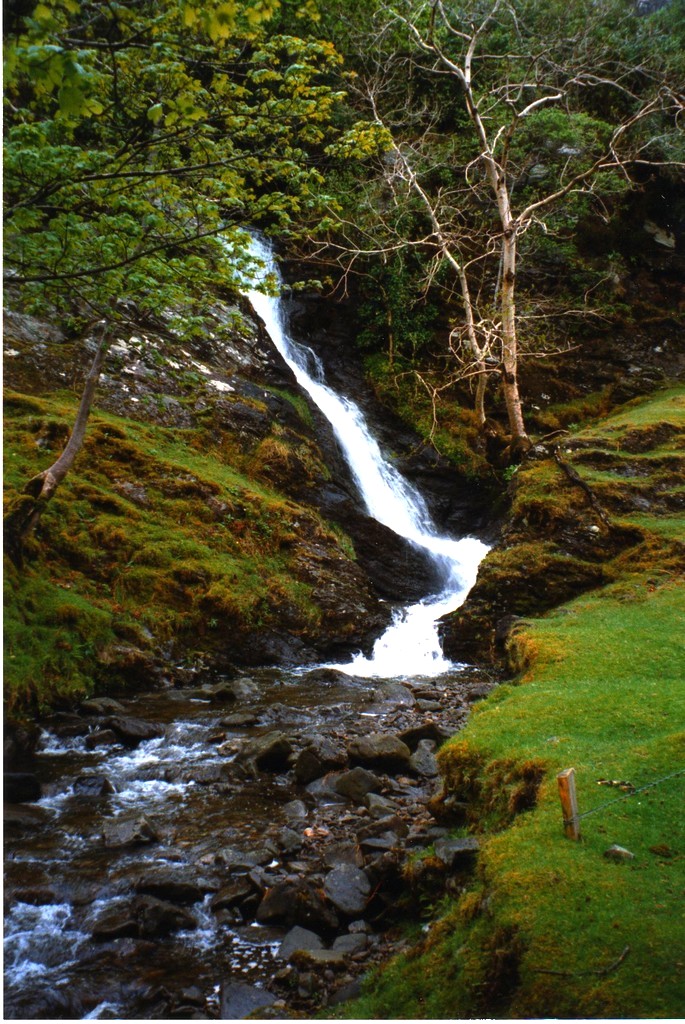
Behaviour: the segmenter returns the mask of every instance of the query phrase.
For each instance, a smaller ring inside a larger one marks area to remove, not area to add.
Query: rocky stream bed
[[[332,668],[300,670],[262,669],[250,674],[165,688],[130,699],[97,698],[43,721],[36,751],[20,755],[10,736],[11,774],[6,775],[5,836],[6,848],[5,1019],[161,1019],[238,1019],[257,1009],[260,1017],[305,1017],[356,995],[362,975],[402,946],[402,916],[420,914],[421,900],[464,883],[478,847],[475,838],[450,839],[442,821],[435,749],[464,723],[469,707],[495,684],[480,671],[460,668],[436,678],[400,682],[356,678]],[[413,871],[413,887],[402,872],[408,858],[432,844],[435,849],[425,878]]]

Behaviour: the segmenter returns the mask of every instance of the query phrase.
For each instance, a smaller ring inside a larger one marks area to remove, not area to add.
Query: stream
[[[403,856],[448,834],[425,807],[436,786],[435,747],[464,723],[470,705],[491,686],[478,672],[446,661],[439,645],[437,619],[464,601],[487,547],[477,539],[440,537],[419,494],[382,455],[357,405],[328,388],[315,353],[291,340],[281,318],[281,302],[250,287],[246,289],[271,338],[303,387],[332,424],[368,513],[422,549],[437,569],[441,587],[418,604],[399,610],[369,658],[360,654],[347,664],[301,669],[263,668],[233,679],[195,678],[185,685],[116,701],[97,699],[45,720],[32,771],[40,781],[40,797],[5,805],[5,1019],[206,1019],[242,1017],[254,993],[268,989],[273,1017],[300,1016],[354,992],[356,978],[390,951]],[[291,957],[283,942],[293,926],[306,927],[320,942]],[[269,274],[277,273],[268,247],[255,240],[255,252]],[[363,746],[379,736],[376,750]]]

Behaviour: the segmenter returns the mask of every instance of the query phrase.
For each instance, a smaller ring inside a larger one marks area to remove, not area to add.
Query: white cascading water
[[[439,675],[455,667],[444,657],[438,637],[438,618],[460,606],[475,582],[478,566],[489,548],[476,538],[468,537],[457,540],[439,535],[421,496],[383,456],[376,442],[370,434],[361,411],[351,400],[338,395],[325,384],[322,364],[312,349],[290,339],[284,323],[280,299],[260,292],[253,287],[270,275],[280,282],[277,267],[270,248],[262,240],[254,238],[251,253],[264,267],[255,272],[245,292],[255,311],[263,320],[269,336],[300,384],[330,423],[345,456],[369,515],[425,551],[433,561],[443,582],[439,592],[396,612],[392,623],[375,644],[371,657],[357,655],[350,663],[336,667],[350,674],[370,678],[389,678]]]

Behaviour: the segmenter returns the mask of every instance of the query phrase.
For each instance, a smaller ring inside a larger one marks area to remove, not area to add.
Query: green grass
[[[5,702],[10,713],[36,712],[91,691],[99,682],[120,683],[108,652],[125,643],[154,654],[161,645],[181,640],[181,646],[199,654],[247,637],[252,630],[280,625],[305,638],[316,635],[322,612],[312,595],[312,585],[302,579],[309,546],[322,544],[331,554],[331,572],[335,572],[335,557],[346,558],[342,543],[316,515],[235,467],[222,447],[209,445],[201,432],[167,429],[98,412],[91,416],[86,441],[74,467],[43,514],[36,536],[28,541],[26,567],[21,573],[5,559]],[[57,457],[74,416],[75,400],[67,393],[39,399],[9,393],[5,406],[5,504],[8,509],[27,480]]]
[[[614,558],[612,582],[538,618],[519,624],[509,642],[509,657],[518,674],[475,708],[465,730],[441,749],[440,762],[447,792],[470,802],[470,828],[481,833],[482,847],[477,874],[469,890],[434,922],[426,939],[368,983],[367,994],[348,1011],[355,1018],[664,1018],[681,1016],[685,1000],[685,598],[685,513],[661,513],[629,515],[625,520],[642,528],[646,540]],[[630,406],[575,439],[607,450],[651,446],[642,458],[679,453],[685,424],[685,390],[675,389]],[[580,843],[564,837],[556,774],[569,767],[575,768],[582,834]],[[522,507],[530,493],[540,495],[542,477],[550,472],[549,465],[519,473]],[[630,489],[632,480],[602,471],[592,482]],[[618,864],[603,855],[615,843],[634,853],[634,859]],[[638,791],[632,796],[599,781],[630,782]],[[588,480],[588,466],[579,460],[575,468]],[[655,429],[665,422],[680,433]]]

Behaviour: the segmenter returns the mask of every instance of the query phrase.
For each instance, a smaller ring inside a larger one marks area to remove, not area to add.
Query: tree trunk
[[[31,479],[24,488],[22,494],[10,510],[4,521],[4,540],[7,553],[18,568],[23,567],[23,544],[35,528],[46,506],[71,468],[84,440],[87,425],[102,367],[109,346],[107,322],[100,321],[101,332],[97,350],[87,377],[71,435],[62,453],[52,465]]]
[[[518,359],[515,302],[516,260],[516,234],[514,228],[509,225],[504,227],[502,257],[501,306],[502,326],[502,387],[512,439],[511,447],[514,455],[521,455],[531,446],[524,424],[521,401],[518,387],[517,370]]]

